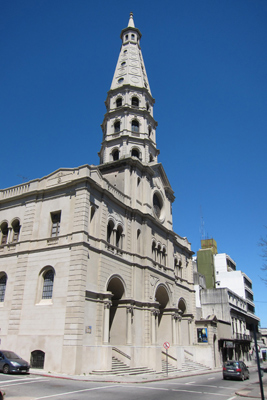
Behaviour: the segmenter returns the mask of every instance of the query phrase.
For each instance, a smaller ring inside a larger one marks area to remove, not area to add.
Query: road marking
[[[208,378],[208,380],[214,380],[216,378],[214,377],[210,377],[212,378]]]
[[[109,388],[120,387],[123,385],[108,385],[110,386],[105,386],[92,388],[79,390],[68,392],[51,395],[39,397],[34,399],[35,400],[47,399],[55,397],[70,395],[74,394],[75,393],[79,393],[89,391],[104,389]]]
[[[1,388],[9,387],[13,386],[22,385],[33,383],[41,383],[47,381],[49,381],[49,379],[41,379],[43,380],[38,380],[38,382],[35,381],[37,380],[32,380],[32,381],[30,380],[26,382],[10,383],[5,384],[1,384]]]
[[[189,382],[185,383],[186,385],[195,384],[195,381],[191,381],[193,382]]]
[[[32,380],[40,380],[44,378],[41,377],[33,378],[27,377],[29,378],[13,379],[12,378],[10,379],[1,381],[0,383],[3,384],[1,383],[11,382],[15,382],[19,381],[19,382],[23,381]]]
[[[232,400],[236,399],[236,396],[235,396],[233,397],[232,397],[226,400]]]
[[[203,394],[209,395],[213,394],[212,395],[220,396],[224,396],[224,397],[228,395],[224,394],[215,393],[207,392],[203,392]]]
[[[208,385],[202,384],[204,385],[192,383],[186,383],[170,382],[166,383],[169,385],[175,385],[180,386],[185,385],[187,386],[191,384],[193,386],[200,387],[217,388],[230,390],[234,390],[237,388],[232,387],[228,387],[213,385]]]
[[[202,394],[202,392],[198,391],[187,390],[183,389],[171,389],[171,391],[180,392],[193,393],[198,394]]]

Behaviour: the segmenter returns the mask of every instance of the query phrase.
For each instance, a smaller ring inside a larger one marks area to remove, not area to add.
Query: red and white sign
[[[169,342],[164,342],[163,346],[166,350],[170,348],[170,346]]]

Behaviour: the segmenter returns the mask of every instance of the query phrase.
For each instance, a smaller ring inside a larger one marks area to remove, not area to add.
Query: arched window
[[[96,209],[95,205],[92,205],[91,207],[90,222],[92,221],[95,214]]]
[[[110,244],[112,244],[112,238],[114,227],[114,225],[113,221],[109,221],[108,223],[107,230],[107,242]]]
[[[122,98],[120,97],[116,99],[116,106],[117,108],[122,106]]]
[[[112,154],[113,160],[114,161],[118,160],[119,158],[119,153],[118,149],[115,149]]]
[[[132,106],[137,107],[139,107],[139,99],[136,97],[132,97]]]
[[[131,127],[133,132],[139,133],[139,122],[137,120],[133,120],[132,123]]]
[[[1,225],[1,245],[5,245],[7,243],[8,235],[8,226],[7,222],[3,222]]]
[[[162,206],[162,201],[158,194],[156,192],[153,196],[153,209],[155,214],[157,218],[160,218],[161,214]]]
[[[0,278],[0,302],[4,302],[5,292],[6,288],[7,276],[4,272]]]
[[[30,362],[31,368],[42,369],[44,368],[45,354],[43,351],[39,350],[36,350],[31,352],[31,357]]]
[[[116,247],[122,248],[122,234],[123,230],[121,226],[120,225],[117,227],[116,234]]]
[[[114,133],[116,133],[120,132],[120,121],[116,121],[114,124]]]
[[[151,136],[152,130],[151,126],[149,124],[148,130],[149,138]]]
[[[20,228],[20,224],[18,219],[17,219],[13,221],[12,224],[13,233],[13,237],[12,241],[14,242],[18,242],[19,238]]]
[[[149,157],[149,162],[153,162],[153,157],[151,153]]]
[[[137,149],[133,149],[131,152],[132,157],[136,157],[139,158],[139,151]]]
[[[43,284],[42,299],[51,299],[52,297],[53,291],[54,277],[54,273],[53,269],[49,269],[45,271],[43,275]]]
[[[166,265],[166,249],[167,248],[163,247],[162,254],[162,263],[165,267]]]
[[[154,240],[152,243],[152,257],[155,262],[156,260],[156,243]]]

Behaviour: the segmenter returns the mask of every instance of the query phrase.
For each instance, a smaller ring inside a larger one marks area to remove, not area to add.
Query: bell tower
[[[132,208],[152,217],[169,229],[172,228],[172,203],[174,199],[174,194],[162,165],[158,161],[159,150],[156,145],[156,133],[157,123],[153,116],[153,109],[155,101],[151,93],[140,45],[141,33],[135,26],[132,13],[131,12],[127,28],[122,30],[121,35],[122,44],[111,86],[105,102],[107,111],[102,124],[103,138],[99,154],[100,158],[99,170],[108,184],[109,191],[117,190],[123,200],[128,203]]]
[[[140,46],[141,34],[139,30],[135,26],[132,13],[131,12],[127,28],[123,29],[120,36],[122,41],[121,49],[110,89],[107,96],[105,103],[107,111],[102,124],[103,138],[101,149],[99,154],[100,158],[100,165],[108,163],[129,157],[134,157],[139,159],[142,163],[147,164],[157,162],[157,158],[159,151],[156,147],[156,131],[157,123],[153,117],[153,108],[155,100],[152,97]]]

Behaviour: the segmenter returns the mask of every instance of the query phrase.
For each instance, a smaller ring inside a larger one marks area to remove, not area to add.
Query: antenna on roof
[[[201,240],[205,239],[205,232],[204,225],[204,221],[202,213],[202,208],[200,205],[200,232]]]
[[[18,177],[22,179],[22,183],[26,182],[28,179],[29,178],[21,175],[17,175]]]

